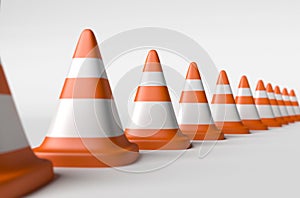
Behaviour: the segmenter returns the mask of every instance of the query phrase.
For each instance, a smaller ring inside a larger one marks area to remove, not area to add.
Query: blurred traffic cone
[[[138,149],[137,145],[129,142],[123,132],[108,80],[95,36],[91,30],[86,29],[82,32],[75,51],[69,74],[65,81],[60,97],[60,102],[57,113],[51,125],[47,136],[39,147],[34,150],[38,156],[52,160],[55,166],[68,167],[98,167],[117,166],[129,164],[135,161],[138,156]]]
[[[290,97],[288,92],[286,88],[285,87],[282,91],[282,94],[283,100],[287,109],[289,115],[292,119],[293,121],[297,121],[296,112],[295,114],[294,108],[290,100]]]
[[[238,89],[238,93],[236,97],[236,103],[239,114],[243,124],[251,130],[268,130],[268,127],[262,123],[257,110],[250,87],[248,80],[246,76],[242,76],[242,77],[240,81]]]
[[[275,97],[278,103],[280,111],[284,119],[285,120],[289,122],[290,123],[294,123],[294,121],[289,115],[287,108],[283,99],[282,93],[281,92],[279,86],[275,86],[274,90],[275,94]]]
[[[272,85],[269,83],[268,82],[266,89],[269,100],[275,117],[276,121],[282,124],[288,124],[288,121],[284,119],[282,115],[281,114],[278,103],[276,99]]]
[[[260,117],[263,123],[269,127],[279,127],[283,126],[278,122],[275,117],[269,100],[268,97],[264,84],[262,80],[259,80],[256,88],[254,100]]]
[[[0,197],[19,197],[35,190],[51,181],[54,175],[52,165],[50,161],[37,158],[34,154],[29,145],[26,137],[14,103],[3,69],[0,61],[0,135]]]
[[[179,126],[181,130],[184,134],[188,135],[190,139],[197,140],[224,140],[224,133],[215,126],[208,103],[205,92],[197,65],[194,62],[190,64],[186,77],[185,85],[184,89],[181,94],[180,102],[180,107],[178,119]]]
[[[213,96],[212,101],[212,114],[215,121],[216,126],[223,131],[224,134],[247,134],[249,133],[249,129],[243,125],[239,115],[229,82],[226,72],[222,70],[219,75],[216,87],[216,92]]]
[[[156,150],[160,149],[169,150],[186,149],[190,147],[190,141],[186,135],[183,135],[178,126],[168,90],[163,73],[159,58],[155,50],[151,50],[148,54],[144,67],[141,83],[137,90],[134,102],[134,106],[132,120],[127,129],[125,129],[125,133],[129,140],[139,145],[140,149],[147,150]]]
[[[297,121],[300,121],[300,109],[297,97],[296,96],[295,91],[292,89],[290,92],[289,97],[290,95],[290,99],[296,115],[297,119]]]

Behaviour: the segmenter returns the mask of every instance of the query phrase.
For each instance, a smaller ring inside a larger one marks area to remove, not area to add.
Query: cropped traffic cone
[[[294,119],[292,119],[289,115],[287,108],[283,99],[282,93],[281,92],[279,86],[275,86],[274,90],[275,94],[275,97],[278,103],[280,111],[284,119],[285,120],[289,122],[290,123],[294,123]]]
[[[51,181],[54,176],[51,162],[47,160],[37,158],[34,154],[30,147],[26,137],[14,103],[3,69],[0,62],[0,136],[0,197],[20,197],[35,190]]]
[[[296,112],[295,114],[294,108],[290,100],[290,97],[288,92],[286,88],[285,87],[282,91],[282,94],[283,100],[287,109],[289,116],[294,120],[292,121],[297,121]]]
[[[120,121],[105,70],[96,39],[92,31],[87,29],[82,32],[75,51],[69,74],[66,79],[60,97],[60,101],[57,113],[51,125],[47,136],[39,148],[33,149],[38,156],[49,159],[53,162],[55,166],[64,167],[111,167],[125,165],[132,163],[138,158],[138,146],[128,141],[121,127]]]
[[[268,130],[268,127],[262,123],[257,110],[250,87],[248,80],[246,76],[242,76],[242,77],[240,81],[238,89],[238,93],[235,100],[240,117],[244,125],[248,127],[251,130]]]
[[[210,109],[202,82],[200,74],[197,66],[194,62],[190,64],[186,77],[185,85],[184,89],[181,94],[180,102],[180,107],[178,119],[179,126],[181,130],[184,134],[188,135],[190,139],[197,140],[224,140],[224,135],[221,130],[216,127],[213,120]]]
[[[182,133],[178,126],[168,90],[163,73],[159,58],[155,50],[151,50],[148,54],[143,70],[143,73],[141,83],[138,87],[134,101],[134,107],[131,121],[125,131],[125,133],[129,140],[138,144],[140,149],[145,150],[175,150],[186,149],[190,147],[190,141],[188,137]]]
[[[260,117],[262,122],[269,127],[280,127],[282,126],[280,122],[277,121],[274,115],[269,99],[267,94],[266,89],[262,80],[259,80],[256,88],[254,100]]]
[[[216,92],[213,96],[212,101],[212,114],[215,121],[216,126],[223,131],[224,134],[249,134],[249,129],[245,126],[243,124],[239,115],[234,98],[232,92],[231,87],[226,73],[223,69],[219,75],[216,87]]]
[[[297,121],[300,121],[300,109],[297,97],[296,96],[295,91],[292,89],[290,92],[289,97],[290,95],[290,99],[296,115],[297,119]]]
[[[278,103],[276,99],[272,85],[269,82],[266,87],[267,94],[273,111],[275,118],[277,121],[278,122],[282,124],[288,124],[288,121],[284,119],[282,115],[281,116],[281,111],[280,111]]]

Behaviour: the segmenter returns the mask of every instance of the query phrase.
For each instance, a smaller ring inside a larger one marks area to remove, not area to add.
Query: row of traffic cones
[[[199,71],[196,63],[191,63],[187,73],[185,85],[180,98],[180,110],[177,122],[159,58],[155,50],[151,50],[148,55],[144,66],[142,79],[135,95],[133,117],[127,128],[123,131],[97,42],[92,30],[84,30],[79,39],[73,58],[71,68],[65,82],[61,93],[59,106],[48,133],[42,144],[32,151],[25,137],[2,67],[0,67],[0,100],[1,112],[6,114],[0,120],[0,194],[6,197],[21,196],[49,182],[53,177],[52,165],[59,167],[112,167],[130,164],[137,160],[139,155],[139,149],[148,150],[177,150],[191,147],[190,140],[221,140],[225,138],[224,134],[248,134],[250,130],[266,130],[270,127],[277,127],[300,120],[300,111],[296,96],[292,89],[289,95],[285,88],[281,94],[279,87],[275,87],[275,94],[270,83],[265,89],[263,82],[259,80],[254,97],[253,96],[247,78],[243,76],[240,83],[237,97],[234,98],[226,72],[221,70],[217,83],[216,90],[211,103],[212,113],[209,105]]]

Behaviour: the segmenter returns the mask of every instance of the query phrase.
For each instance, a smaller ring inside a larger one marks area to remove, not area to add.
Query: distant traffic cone
[[[0,135],[0,197],[20,197],[35,190],[51,181],[54,175],[52,165],[50,161],[37,158],[34,154],[29,145],[26,137],[14,103],[3,69],[0,61]]]
[[[290,92],[289,97],[290,95],[290,99],[296,115],[297,119],[297,121],[300,121],[300,109],[297,97],[296,96],[295,91],[292,89]]]
[[[171,150],[186,149],[190,147],[190,139],[185,135],[183,135],[178,126],[168,90],[163,73],[159,58],[155,50],[151,50],[148,54],[143,70],[142,80],[140,86],[138,87],[134,101],[134,106],[132,120],[125,130],[125,133],[129,140],[138,144],[140,149],[145,150]]]
[[[229,82],[226,72],[222,70],[219,75],[216,87],[216,92],[213,96],[212,101],[212,114],[215,121],[216,126],[223,131],[224,134],[247,134],[249,133],[249,129],[243,125],[239,115]]]
[[[41,145],[34,150],[38,156],[52,160],[55,166],[66,167],[112,167],[130,164],[136,160],[138,156],[138,146],[128,141],[121,127],[119,118],[105,70],[95,36],[91,30],[87,29],[82,32],[75,51],[69,74],[65,81],[60,97],[60,102],[57,113],[51,125],[47,136]]]
[[[285,87],[282,91],[282,94],[283,100],[287,109],[289,116],[294,120],[292,121],[297,121],[296,112],[295,114],[294,108],[290,100],[290,97],[288,92],[286,88]]]
[[[274,90],[275,94],[275,97],[278,103],[279,108],[284,120],[289,122],[290,123],[294,123],[294,120],[290,117],[286,106],[285,105],[282,94],[281,93],[279,86],[275,86]]]
[[[267,94],[266,89],[262,80],[259,80],[256,88],[254,100],[260,117],[263,123],[269,127],[280,127],[282,126],[280,122],[277,121],[274,115],[269,99]]]
[[[248,80],[246,76],[242,76],[242,77],[240,81],[238,89],[238,93],[235,100],[240,117],[244,125],[247,127],[251,130],[268,130],[268,127],[262,123],[257,110],[250,87]]]
[[[178,119],[179,126],[181,130],[184,134],[188,135],[190,139],[197,140],[224,140],[224,135],[221,130],[216,127],[213,120],[205,92],[197,65],[194,62],[190,64],[186,77],[185,85],[184,89],[181,94],[180,102],[180,107]]]
[[[267,94],[273,111],[276,121],[282,124],[288,124],[288,121],[284,119],[282,115],[281,116],[281,111],[280,111],[278,103],[276,99],[272,85],[269,82],[266,87]]]

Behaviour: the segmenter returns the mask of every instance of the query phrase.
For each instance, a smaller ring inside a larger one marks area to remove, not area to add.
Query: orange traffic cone
[[[269,100],[274,114],[275,118],[278,123],[285,124],[285,125],[288,124],[288,121],[284,119],[282,115],[281,114],[278,103],[276,99],[272,85],[269,83],[268,82],[266,89]]]
[[[190,141],[186,135],[183,135],[178,126],[168,90],[163,73],[159,58],[155,50],[151,50],[148,54],[144,67],[142,79],[140,86],[138,87],[134,102],[134,107],[132,121],[125,130],[125,133],[129,140],[139,145],[140,149],[147,150],[156,150],[160,149],[169,150],[186,149],[190,147]]]
[[[185,85],[184,89],[181,94],[180,102],[180,109],[178,118],[179,126],[183,133],[189,136],[190,139],[197,140],[224,140],[224,133],[215,126],[208,103],[204,88],[202,82],[201,77],[197,66],[194,62],[190,64],[186,77]]]
[[[296,115],[297,121],[300,121],[300,109],[297,97],[296,96],[295,92],[292,88],[292,90],[290,90],[290,94],[289,94],[292,105],[294,109]]]
[[[256,88],[254,100],[260,117],[263,123],[269,127],[280,127],[282,126],[281,123],[277,122],[276,118],[275,117],[269,100],[268,97],[264,84],[262,80],[259,80]]]
[[[123,132],[110,87],[95,36],[92,31],[87,29],[82,32],[75,51],[70,71],[63,88],[60,97],[60,102],[57,113],[51,125],[47,136],[41,145],[34,150],[38,156],[52,160],[55,166],[66,167],[96,167],[119,166],[129,164],[135,161],[138,157],[138,149],[137,145],[129,142]]]
[[[275,97],[277,101],[282,115],[284,119],[285,120],[289,122],[290,123],[294,123],[294,121],[289,115],[287,108],[283,99],[282,93],[281,92],[279,86],[275,86],[274,91],[275,93]]]
[[[268,127],[262,123],[257,110],[250,87],[248,80],[246,76],[242,76],[242,77],[239,84],[238,90],[238,94],[236,97],[236,105],[242,121],[244,125],[248,127],[251,130],[268,130]]]
[[[34,154],[29,145],[27,140],[20,120],[5,76],[4,71],[0,62],[0,140],[0,197],[19,197],[35,190],[51,181],[54,175],[52,165],[50,161],[37,158]]]
[[[212,114],[215,121],[216,126],[223,131],[224,134],[247,134],[249,133],[249,129],[243,125],[239,115],[229,82],[226,72],[222,70],[219,75],[216,87],[216,92],[213,96],[212,101]]]
[[[290,100],[290,97],[288,92],[286,88],[285,87],[282,91],[282,95],[284,103],[287,109],[289,116],[294,120],[292,121],[297,121],[297,118],[296,114],[294,110],[294,108]]]

